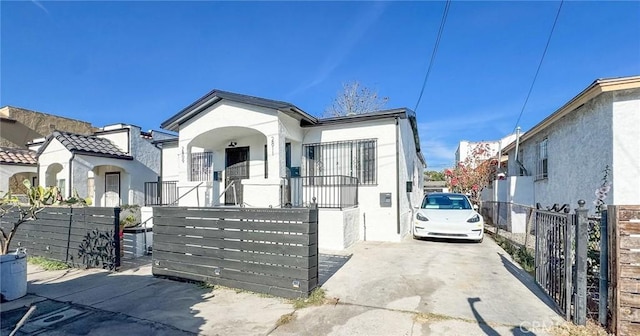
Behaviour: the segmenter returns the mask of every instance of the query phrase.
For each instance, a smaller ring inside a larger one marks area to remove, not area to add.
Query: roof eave
[[[131,156],[125,156],[113,154],[99,153],[86,151],[78,150],[71,150],[70,152],[75,154],[87,156],[100,157],[118,159],[127,160],[131,161],[135,159]]]
[[[577,109],[589,101],[603,93],[613,91],[628,89],[640,88],[640,76],[605,79],[597,79],[590,85],[553,113],[534,126],[520,137],[520,143],[526,141],[558,120]],[[505,152],[515,148],[515,141],[504,148]]]

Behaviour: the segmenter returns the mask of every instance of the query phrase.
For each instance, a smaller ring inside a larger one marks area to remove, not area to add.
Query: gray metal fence
[[[11,248],[23,247],[27,249],[28,255],[44,257],[66,263],[74,267],[85,268],[100,268],[115,270],[120,266],[120,255],[119,216],[120,208],[85,207],[81,208],[67,207],[47,207],[37,215],[37,219],[20,225],[11,243]],[[6,233],[11,229],[12,223],[18,216],[17,212],[10,212],[0,219],[0,225]]]
[[[153,275],[164,276],[199,281],[289,298],[306,297],[318,285],[318,211],[316,206],[309,208],[277,209],[245,208],[202,208],[168,207],[154,208]]]
[[[535,213],[535,280],[540,286],[554,301],[561,312],[569,319],[572,315],[572,301],[573,257],[572,246],[575,221],[575,216],[567,212],[560,212],[546,211],[538,209]]]

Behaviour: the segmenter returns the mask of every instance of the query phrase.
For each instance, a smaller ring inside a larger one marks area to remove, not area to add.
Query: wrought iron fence
[[[145,182],[145,206],[162,205],[171,205],[175,204],[178,198],[177,181],[162,181],[161,183],[155,182]]]
[[[535,235],[536,239],[535,250],[535,280],[540,286],[554,301],[568,320],[572,315],[573,273],[573,252],[572,248],[576,217],[568,212],[568,207],[566,212],[556,212],[537,209],[535,213]]]
[[[332,175],[330,176],[313,176],[293,177],[289,179],[289,184],[290,192],[289,199],[284,201],[284,204],[290,203],[294,207],[303,207],[315,202],[319,208],[342,208],[358,206],[358,179],[355,177],[339,175]]]

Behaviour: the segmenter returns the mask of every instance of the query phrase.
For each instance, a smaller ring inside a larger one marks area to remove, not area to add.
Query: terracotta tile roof
[[[37,165],[36,152],[34,151],[23,149],[0,147],[0,163],[5,164],[31,165]]]
[[[94,156],[102,156],[126,159],[132,159],[132,157],[122,151],[114,144],[110,140],[103,138],[59,131],[54,131],[51,136],[41,148],[42,151],[46,146],[51,138],[55,138],[70,151],[76,153]],[[40,150],[38,154],[42,154]]]

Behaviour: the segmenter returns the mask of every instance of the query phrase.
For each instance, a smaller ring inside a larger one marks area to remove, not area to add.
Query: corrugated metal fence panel
[[[48,207],[36,215],[38,219],[22,223],[16,232],[11,243],[11,250],[19,247],[26,248],[29,256],[39,256],[64,262],[74,267],[85,268],[103,268],[113,270],[120,266],[120,258],[116,252],[119,248],[119,236],[116,230],[119,220],[118,216],[119,208],[109,208],[87,207],[82,208],[60,207]],[[7,233],[11,228],[13,223],[17,218],[17,212],[11,212],[2,218],[0,225]]]
[[[237,208],[203,208],[163,207],[154,209],[153,274],[206,282],[290,298],[305,297],[318,285],[317,209],[301,208],[285,209]]]

